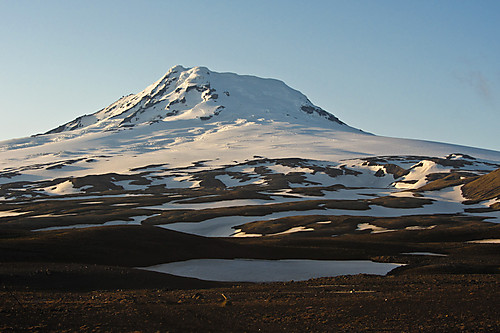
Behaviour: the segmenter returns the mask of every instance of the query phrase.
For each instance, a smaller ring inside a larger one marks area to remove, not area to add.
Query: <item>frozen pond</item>
[[[307,280],[312,278],[358,274],[362,273],[371,274],[384,275],[402,264],[384,263],[379,263],[370,261],[356,260],[347,261],[337,260],[305,260],[297,259],[275,260],[241,259],[192,259],[194,260],[181,261],[141,268],[141,269],[187,277],[191,277],[205,280],[235,282],[274,282],[296,280],[294,281]]]

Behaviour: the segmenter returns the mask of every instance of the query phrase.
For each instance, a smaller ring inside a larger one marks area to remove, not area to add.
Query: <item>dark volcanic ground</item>
[[[0,246],[0,332],[38,331],[187,332],[276,332],[337,331],[418,332],[500,332],[500,285],[498,244],[476,244],[451,240],[466,232],[460,228],[455,232],[444,230],[439,235],[450,237],[450,242],[439,242],[430,235],[416,240],[388,233],[351,235],[343,237],[278,237],[241,239],[200,237],[147,226],[119,226],[34,233],[15,231],[3,231]],[[211,282],[140,270],[132,267],[203,257],[293,258],[299,256],[320,259],[367,259],[408,264],[394,270],[387,276],[358,275],[316,279],[311,281],[260,284]],[[403,255],[409,251],[426,251],[448,254],[444,256]],[[491,229],[477,230],[485,236],[495,234],[498,225],[491,224]]]
[[[496,275],[422,275],[378,276],[360,275],[318,279],[302,282],[224,285],[174,277],[167,275],[101,266],[26,264],[16,267],[18,281],[5,285],[0,293],[0,332],[32,331],[37,332],[53,331],[172,332],[278,332],[282,331],[295,332],[315,331],[320,332],[358,331],[397,332],[500,332],[499,307],[500,276]],[[22,276],[27,280],[34,269],[39,276],[39,284],[23,285]],[[112,290],[108,278],[125,289]],[[73,285],[67,286],[67,278],[72,278]],[[58,288],[58,282],[65,282]]]

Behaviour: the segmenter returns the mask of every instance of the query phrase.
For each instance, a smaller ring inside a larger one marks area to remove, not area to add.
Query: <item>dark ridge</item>
[[[327,119],[328,120],[335,122],[342,125],[346,125],[336,117],[322,109],[318,107],[312,106],[308,106],[304,105],[300,107],[302,111],[308,114],[312,114],[315,113],[322,117]]]

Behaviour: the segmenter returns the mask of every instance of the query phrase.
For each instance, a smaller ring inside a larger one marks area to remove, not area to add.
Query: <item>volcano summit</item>
[[[198,67],[187,69],[181,66],[175,66],[169,70],[165,76],[138,94],[126,96],[109,106],[91,115],[80,117],[45,134],[49,134],[79,129],[96,130],[105,130],[131,127],[159,122],[170,122],[174,124],[187,120],[194,120],[183,125],[193,126],[212,119],[219,122],[233,122],[243,119],[252,120],[287,121],[287,117],[293,118],[292,123],[321,124],[328,126],[325,122],[320,120],[326,119],[339,125],[345,125],[334,116],[315,106],[301,93],[290,88],[280,81],[271,79],[265,79],[249,76],[242,76],[230,73],[215,73],[204,67]],[[346,126],[341,126],[345,130],[350,128]]]

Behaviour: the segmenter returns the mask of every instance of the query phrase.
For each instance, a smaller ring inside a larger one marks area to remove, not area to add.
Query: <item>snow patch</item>
[[[426,175],[433,173],[445,172],[449,172],[451,168],[444,167],[440,165],[433,161],[423,160],[417,164],[412,167],[409,173],[400,180],[394,183],[394,186],[399,189],[414,189],[423,186],[427,183]]]
[[[428,191],[424,192],[425,197],[428,198],[442,201],[455,202],[462,202],[466,200],[463,196],[461,190],[462,184],[457,186],[445,188],[437,191]]]
[[[266,236],[273,236],[287,234],[295,233],[300,232],[310,231],[314,231],[314,228],[307,228],[303,226],[298,226],[300,227],[294,227],[282,232],[275,233],[271,234],[267,234]]]
[[[230,236],[233,237],[259,237],[264,236],[261,234],[248,234],[244,232],[240,229],[237,229],[233,235]]]
[[[432,256],[447,256],[446,254],[442,254],[429,252],[410,252],[408,253],[401,253],[401,255],[415,255]]]
[[[0,211],[0,218],[5,217],[12,217],[21,215],[29,213],[30,212],[19,212],[11,210],[12,211]]]
[[[369,223],[362,223],[357,225],[357,231],[372,230],[371,233],[373,234],[378,233],[382,233],[395,231],[395,230],[383,228],[383,227],[376,226]]]
[[[434,228],[438,225],[433,225],[431,226],[409,226],[404,229],[406,230],[429,230]]]
[[[74,187],[72,182],[68,180],[53,186],[42,188],[41,190],[50,195],[60,195],[79,194],[83,192],[81,190]]]
[[[478,240],[468,241],[468,243],[488,244],[500,244],[500,239],[481,239],[483,240]]]

